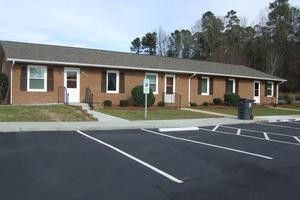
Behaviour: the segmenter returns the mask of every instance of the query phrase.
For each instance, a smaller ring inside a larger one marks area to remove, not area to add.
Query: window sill
[[[120,92],[116,91],[106,91],[107,94],[118,94]]]
[[[39,90],[31,89],[27,89],[27,92],[47,92],[47,90],[43,89],[44,90]]]

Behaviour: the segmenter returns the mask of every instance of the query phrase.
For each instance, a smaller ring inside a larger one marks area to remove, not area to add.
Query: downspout
[[[13,60],[11,65],[10,72],[10,103],[12,106],[13,102],[13,101],[12,97],[13,99],[12,92],[12,84],[13,80],[12,82],[13,74],[13,69],[12,71],[14,64],[15,66],[15,60]]]
[[[278,85],[277,83],[276,92],[277,96],[276,97],[276,104],[277,106],[279,102],[278,98],[279,100],[279,85],[280,85],[286,81],[281,81]]]
[[[197,75],[195,72],[193,75],[189,77],[188,84],[188,105],[190,108],[191,94],[191,78],[195,77]]]

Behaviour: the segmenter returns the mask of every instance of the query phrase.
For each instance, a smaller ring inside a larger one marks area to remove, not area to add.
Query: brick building
[[[0,61],[1,71],[9,77],[10,86],[7,100],[8,104],[30,104],[59,103],[67,99],[71,103],[85,102],[88,94],[93,94],[93,101],[101,103],[105,100],[112,100],[113,104],[118,105],[120,100],[130,99],[132,88],[143,83],[144,78],[150,79],[150,86],[156,97],[156,105],[160,100],[170,104],[179,102],[182,107],[188,107],[191,101],[201,105],[204,101],[211,102],[215,98],[222,98],[227,93],[237,93],[243,98],[254,99],[257,104],[269,104],[278,102],[278,87],[285,80],[245,66],[228,64],[153,56],[81,48],[5,41],[0,41]]]

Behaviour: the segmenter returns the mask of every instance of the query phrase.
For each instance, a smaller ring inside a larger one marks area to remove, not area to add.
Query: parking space
[[[298,122],[290,123],[255,124],[222,125],[210,127],[196,127],[174,131],[163,132],[158,129],[121,130],[101,131],[47,132],[9,133],[0,133],[0,194],[3,199],[123,199],[245,199],[297,199],[300,194],[298,187],[300,183],[300,163],[299,159],[300,147]]]

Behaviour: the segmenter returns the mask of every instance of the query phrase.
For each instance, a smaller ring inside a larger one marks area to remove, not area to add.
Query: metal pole
[[[145,94],[145,109],[144,118],[146,121],[147,117],[147,94]]]

